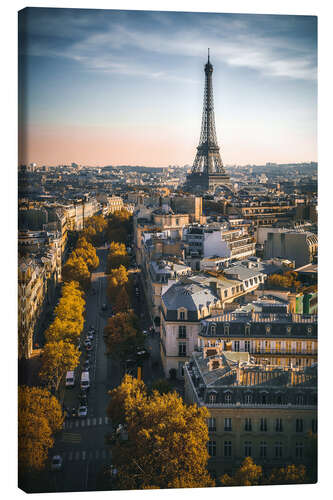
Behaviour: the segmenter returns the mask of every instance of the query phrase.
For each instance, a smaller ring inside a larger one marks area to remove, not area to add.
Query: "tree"
[[[80,352],[77,347],[67,341],[61,340],[57,342],[49,342],[45,344],[42,356],[42,367],[39,375],[43,381],[45,381],[49,388],[54,389],[57,393],[59,390],[60,384],[66,373],[68,371],[74,370],[79,364]]]
[[[104,234],[108,224],[104,217],[101,215],[95,215],[85,220],[85,226],[81,233],[86,239],[96,245],[101,244],[105,238]]]
[[[258,485],[262,477],[262,467],[256,465],[253,461],[251,457],[246,457],[243,462],[240,468],[236,471],[235,475],[231,477],[227,474],[223,475],[220,480],[221,484],[224,486],[249,486]]]
[[[127,312],[130,310],[131,306],[128,294],[124,286],[120,288],[119,292],[116,297],[116,300],[114,305],[114,309],[115,313],[123,312]]]
[[[48,450],[54,445],[53,434],[62,428],[63,418],[61,407],[58,401],[48,390],[37,387],[32,387],[20,386],[18,392],[18,456],[19,468],[26,471],[37,470],[43,470],[48,456]]]
[[[107,261],[107,272],[115,268],[122,266],[128,267],[130,259],[127,253],[125,245],[122,243],[118,243],[113,241],[111,242]]]
[[[208,454],[207,450],[208,434],[206,420],[209,415],[206,408],[199,408],[195,405],[186,406],[176,392],[161,395],[156,390],[149,396],[143,383],[126,375],[121,385],[109,393],[111,397],[107,413],[115,423],[123,418],[122,422],[128,430],[128,440],[123,442],[116,442],[113,451],[113,461],[118,471],[117,489],[182,488],[189,488],[214,486],[214,482],[209,475],[207,471]]]
[[[88,289],[90,284],[90,273],[87,265],[85,261],[82,257],[73,256],[71,255],[63,267],[62,272],[62,277],[64,281],[77,281],[84,290]]]
[[[121,242],[125,243],[132,228],[132,217],[130,213],[124,209],[116,212],[109,216],[108,223],[107,235],[108,241],[113,242]]]
[[[99,263],[99,260],[96,253],[96,250],[92,244],[88,242],[85,237],[81,236],[77,241],[76,248],[72,254],[72,257],[82,257],[85,261],[90,271],[98,267]]]
[[[278,469],[274,469],[271,474],[268,480],[267,484],[304,484],[306,481],[306,469],[304,465],[297,466],[292,464]]]
[[[154,381],[151,387],[151,392],[156,391],[160,393],[161,394],[165,394],[173,391],[174,390],[173,388],[167,379],[159,379],[155,381]]]
[[[135,314],[131,312],[120,312],[109,318],[104,330],[106,336],[105,340],[107,347],[107,351],[114,359],[125,359],[135,351],[136,346],[138,346],[143,343],[144,337],[138,325],[138,320]]]
[[[111,269],[110,274],[108,277],[108,284],[107,291],[110,302],[113,302],[119,294],[121,288],[128,283],[128,274],[125,267],[121,265],[119,268]]]

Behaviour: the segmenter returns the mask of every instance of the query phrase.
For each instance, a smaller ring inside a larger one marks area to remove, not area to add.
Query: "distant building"
[[[308,232],[279,229],[278,230],[266,228],[259,228],[259,231],[267,229],[266,236],[264,243],[264,258],[279,257],[294,260],[297,267],[305,265],[312,262],[314,257],[317,253],[318,249],[318,239],[315,234]]]

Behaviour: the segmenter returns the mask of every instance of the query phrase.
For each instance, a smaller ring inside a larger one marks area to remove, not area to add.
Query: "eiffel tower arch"
[[[184,189],[202,194],[208,191],[214,191],[218,187],[225,188],[230,191],[233,191],[229,176],[226,174],[221,157],[216,134],[214,110],[212,79],[213,67],[210,60],[208,48],[208,60],[204,68],[205,76],[205,87],[201,131],[199,143],[191,172],[187,176]]]

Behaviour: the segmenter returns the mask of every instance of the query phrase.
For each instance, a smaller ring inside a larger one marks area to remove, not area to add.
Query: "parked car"
[[[143,346],[139,346],[141,347],[137,347],[136,352],[136,354],[137,358],[141,359],[145,359],[149,358],[150,354],[150,352]]]
[[[84,371],[88,371],[90,367],[90,361],[88,360],[86,360],[83,365],[83,369]]]
[[[91,344],[91,340],[89,339],[85,339],[84,341],[84,345],[87,346],[89,344]]]
[[[89,351],[91,351],[93,347],[91,343],[88,343],[86,346],[86,350]]]
[[[71,412],[71,416],[73,417],[77,417],[77,412],[76,408],[73,408]]]
[[[61,470],[63,461],[61,456],[59,455],[55,455],[52,457],[51,464],[51,470],[55,471],[57,470]]]
[[[88,411],[88,407],[85,405],[81,405],[78,409],[78,416],[81,418],[85,418],[87,415]]]
[[[93,340],[94,336],[91,334],[87,334],[86,339],[87,340],[89,340],[91,342]]]

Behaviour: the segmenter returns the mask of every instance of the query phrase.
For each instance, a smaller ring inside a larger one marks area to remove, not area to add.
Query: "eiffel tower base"
[[[215,191],[217,187],[222,187],[226,188],[232,192],[232,185],[230,179],[228,175],[223,173],[212,173],[208,174],[204,173],[192,173],[187,175],[186,181],[184,189],[191,192],[199,193],[203,193],[208,191],[213,192]]]

